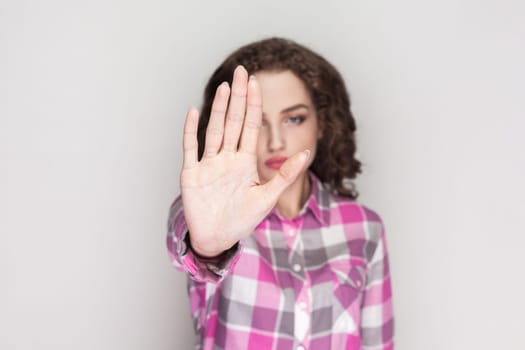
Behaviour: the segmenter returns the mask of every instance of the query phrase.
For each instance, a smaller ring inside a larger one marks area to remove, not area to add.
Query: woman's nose
[[[283,136],[283,134],[279,128],[272,128],[268,142],[268,146],[269,150],[273,152],[278,151],[283,149],[285,144]]]

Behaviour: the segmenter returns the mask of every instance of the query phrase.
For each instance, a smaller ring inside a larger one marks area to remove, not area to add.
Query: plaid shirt
[[[175,267],[188,273],[188,288],[191,310],[198,338],[197,349],[248,349],[252,350],[325,349],[360,349],[393,350],[393,318],[389,266],[383,225],[377,213],[351,200],[331,194],[311,172],[312,192],[298,216],[293,219],[284,218],[275,209],[258,225],[253,234],[247,237],[219,262],[201,261],[193,255],[186,242],[187,231],[180,196],[175,200],[170,211],[167,242],[170,258]]]

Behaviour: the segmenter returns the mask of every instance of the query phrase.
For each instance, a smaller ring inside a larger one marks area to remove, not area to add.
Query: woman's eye
[[[299,124],[303,123],[306,118],[303,116],[294,116],[287,118],[285,121],[286,124]]]

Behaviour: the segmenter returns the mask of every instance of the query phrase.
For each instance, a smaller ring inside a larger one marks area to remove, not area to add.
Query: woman
[[[355,123],[350,110],[350,102],[343,80],[335,68],[322,57],[303,46],[285,39],[271,38],[244,46],[233,53],[218,67],[207,84],[201,114],[191,108],[186,117],[183,143],[184,155],[180,181],[181,194],[171,206],[167,242],[171,260],[176,267],[188,273],[190,302],[198,340],[197,349],[393,349],[393,324],[389,267],[383,226],[380,217],[373,211],[356,202],[357,193],[348,182],[360,172],[360,163],[355,157]]]

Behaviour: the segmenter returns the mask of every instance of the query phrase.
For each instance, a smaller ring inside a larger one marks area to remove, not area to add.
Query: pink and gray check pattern
[[[197,334],[197,349],[248,349],[252,350],[327,349],[361,349],[390,350],[394,349],[393,334],[393,319],[390,275],[383,223],[375,212],[354,201],[331,194],[311,172],[312,194],[296,219],[285,219],[274,209],[258,226],[252,235],[240,242],[237,250],[225,261],[210,264],[201,262],[188,250],[184,240],[187,233],[180,196],[175,200],[170,210],[167,244],[171,260],[176,268],[187,272],[190,304]]]

